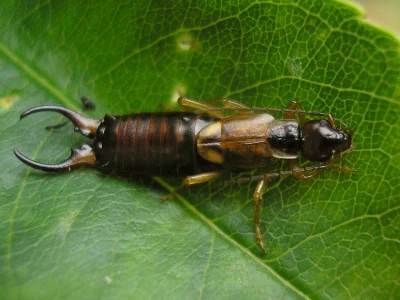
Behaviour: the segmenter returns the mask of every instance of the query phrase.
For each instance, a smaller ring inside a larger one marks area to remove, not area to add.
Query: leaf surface
[[[1,147],[0,204],[0,298],[44,299],[137,298],[351,298],[395,298],[399,296],[400,158],[400,43],[395,37],[381,29],[365,22],[359,9],[339,1],[211,1],[107,1],[9,1],[4,2],[0,11],[0,128]],[[130,180],[86,169],[64,174],[47,174],[27,168],[14,157],[12,150],[17,149],[31,158],[50,163],[60,162],[69,154],[68,149],[85,142],[70,126],[54,131],[44,131],[45,127],[63,120],[51,113],[32,116],[19,122],[20,112],[37,105],[56,104],[80,111],[79,98],[84,95],[95,101],[98,109],[85,115],[101,119],[105,112],[117,115],[132,112],[159,111],[171,106],[180,94],[208,102],[221,96],[236,100],[248,106],[284,108],[292,99],[298,99],[306,110],[329,112],[354,129],[356,149],[342,164],[360,171],[355,175],[327,171],[315,180],[301,182],[289,177],[271,181],[265,194],[262,215],[262,231],[269,253],[262,258],[254,241],[252,195],[256,184],[236,185],[217,189],[212,184],[177,191],[176,200],[160,206],[159,199],[180,185],[170,179]]]

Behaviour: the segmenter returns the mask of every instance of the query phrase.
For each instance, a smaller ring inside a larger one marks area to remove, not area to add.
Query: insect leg
[[[263,179],[258,182],[258,183],[255,191],[253,195],[254,201],[254,220],[255,228],[256,240],[258,244],[264,253],[265,254],[267,253],[265,249],[263,240],[261,235],[260,228],[260,204],[263,195],[267,186],[267,179]]]
[[[248,107],[240,103],[233,100],[228,99],[220,97],[215,99],[211,102],[213,104],[222,103],[223,108],[220,109],[223,111],[227,108],[234,109],[238,109],[237,113],[238,112],[240,114],[252,114],[254,113],[251,108]]]
[[[285,119],[294,119],[296,115],[299,119],[300,123],[300,125],[304,125],[305,121],[305,115],[313,115],[311,116],[319,115],[323,116],[327,118],[331,126],[334,128],[336,127],[335,122],[335,121],[332,115],[327,113],[310,112],[304,111],[304,110],[299,102],[292,100],[286,107],[283,111],[283,115]]]
[[[327,164],[328,168],[333,169],[336,171],[346,173],[356,173],[359,171],[356,169],[351,169],[345,166],[339,166],[335,164],[335,160],[333,156],[332,156]],[[350,153],[345,153],[344,155],[339,155],[336,159],[340,161]],[[349,149],[350,152],[354,149],[354,146]]]
[[[298,160],[289,160],[288,159],[287,164],[293,176],[302,181],[305,181],[309,179],[313,178],[317,176],[325,170],[330,169],[332,169],[339,172],[350,173],[357,173],[357,169],[351,169],[344,166],[339,166],[335,164],[335,160],[333,156],[332,156],[326,165],[317,166],[308,168],[303,168],[299,166],[299,164]]]
[[[211,105],[204,103],[191,99],[184,97],[180,97],[178,100],[178,104],[184,107],[193,109],[207,112],[210,115],[214,117],[220,118],[224,117],[223,113],[218,111],[215,111],[215,108]]]
[[[212,116],[220,118],[225,117],[224,112],[228,110],[230,111],[234,111],[237,109],[239,114],[250,114],[254,113],[252,109],[238,102],[229,99],[221,98],[217,98],[211,101],[211,105],[194,100],[183,97],[178,98],[178,102],[181,106],[190,108],[195,109],[206,112]],[[217,103],[222,103],[223,107],[215,107],[214,104],[219,104]]]
[[[191,185],[203,183],[210,181],[211,181],[220,177],[226,173],[223,172],[210,172],[206,173],[203,173],[191,176],[187,176],[184,180],[184,184],[187,185]]]
[[[236,101],[220,97],[219,97],[215,99],[211,102],[212,104],[219,103],[223,103],[221,104],[225,107],[234,108],[251,109],[250,108]]]
[[[315,177],[319,175],[323,170],[319,169],[314,169],[310,168],[306,172],[305,169],[300,167],[299,163],[300,162],[296,159],[292,160],[287,160],[287,164],[289,168],[292,172],[293,176],[302,181],[305,181]]]
[[[298,114],[294,111],[304,111],[300,103],[296,101],[292,100],[286,107],[286,109],[283,114],[284,119],[294,119],[296,115],[299,119],[301,127],[302,126],[303,126],[305,122],[305,115],[303,114]]]

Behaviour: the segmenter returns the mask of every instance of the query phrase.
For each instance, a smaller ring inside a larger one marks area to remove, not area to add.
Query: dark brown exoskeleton
[[[284,109],[264,109],[250,108],[228,99],[218,99],[224,107],[217,107],[182,97],[177,101],[184,107],[194,109],[200,113],[180,112],[152,113],[143,113],[120,116],[107,115],[101,120],[89,119],[68,109],[57,106],[41,106],[30,109],[22,114],[21,119],[36,112],[50,111],[59,112],[75,124],[75,130],[94,140],[94,146],[84,145],[79,149],[72,150],[71,156],[62,163],[53,165],[43,164],[30,160],[15,150],[15,155],[23,162],[31,167],[45,171],[58,172],[85,165],[105,170],[115,170],[123,173],[156,176],[170,176],[174,175],[187,176],[183,183],[190,185],[207,182],[218,178],[227,173],[257,169],[265,170],[278,161],[283,160],[287,162],[289,170],[229,181],[224,183],[259,181],[254,194],[255,212],[254,219],[257,242],[264,251],[264,246],[260,231],[260,216],[259,204],[270,177],[293,175],[301,180],[306,180],[316,176],[320,172],[331,168],[339,171],[348,172],[356,171],[335,165],[334,158],[340,159],[351,152],[354,147],[352,143],[352,133],[347,126],[340,122],[338,128],[331,114],[304,111],[298,102],[293,101]],[[305,160],[321,163],[319,165],[305,168],[299,166],[300,156]],[[279,112],[283,114],[283,119],[277,121],[270,113]],[[315,119],[305,121],[305,116],[311,116]],[[235,113],[225,117],[228,111]]]

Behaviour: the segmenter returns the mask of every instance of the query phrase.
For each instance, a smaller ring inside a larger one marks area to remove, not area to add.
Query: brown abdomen
[[[196,114],[180,112],[170,113],[147,113],[116,117],[106,116],[98,129],[95,144],[95,150],[97,165],[101,168],[105,168],[125,173],[156,176],[177,175],[189,175],[217,169],[218,166],[208,162],[199,156],[197,152],[196,141],[197,134],[200,130],[211,122],[211,118],[206,116],[200,116]]]

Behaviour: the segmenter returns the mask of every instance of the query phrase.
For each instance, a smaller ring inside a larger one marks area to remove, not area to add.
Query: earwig
[[[195,110],[194,112],[141,113],[122,116],[113,116],[106,114],[102,120],[92,120],[61,106],[40,106],[29,109],[21,115],[21,119],[36,112],[51,111],[62,114],[75,125],[75,130],[94,141],[92,146],[84,145],[79,149],[72,150],[70,157],[61,163],[52,165],[40,163],[29,159],[15,149],[14,154],[24,163],[33,168],[50,172],[60,172],[83,166],[95,167],[101,170],[113,170],[128,174],[156,176],[186,176],[183,183],[190,185],[208,182],[222,177],[228,173],[246,171],[255,169],[264,170],[281,161],[287,162],[288,170],[232,180],[226,180],[222,184],[228,184],[259,181],[253,196],[255,206],[254,221],[257,242],[265,253],[265,249],[260,230],[260,203],[269,178],[292,175],[301,180],[309,179],[328,169],[344,172],[353,172],[357,171],[335,165],[335,159],[340,160],[354,149],[352,141],[353,133],[343,122],[334,120],[331,114],[304,111],[298,102],[291,101],[285,109],[268,109],[250,108],[229,99],[218,99],[223,108],[182,97],[177,100],[181,106]],[[304,168],[300,167],[300,159],[318,163],[319,165]],[[282,112],[283,119],[277,120],[270,113]],[[235,114],[226,116],[227,111]],[[314,118],[306,121],[306,116]]]

